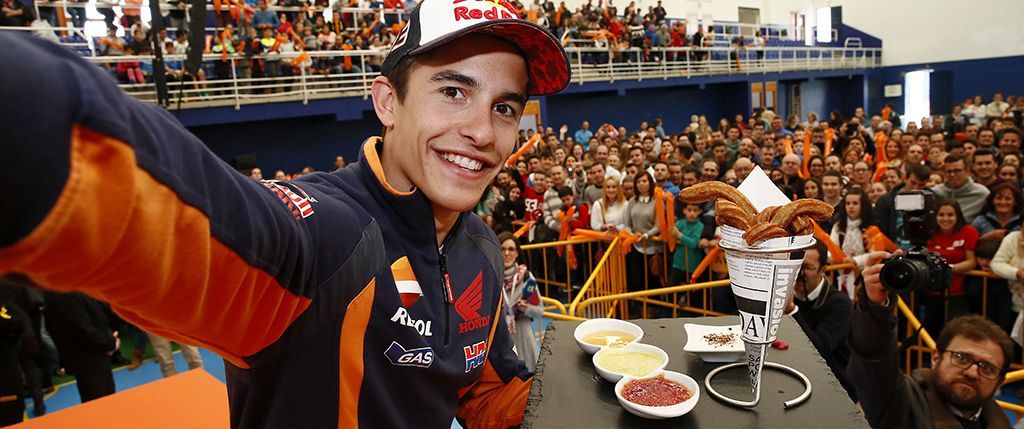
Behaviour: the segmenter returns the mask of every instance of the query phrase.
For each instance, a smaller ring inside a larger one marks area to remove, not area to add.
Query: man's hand
[[[868,298],[875,304],[883,304],[889,296],[880,280],[880,272],[884,261],[893,255],[889,253],[882,251],[880,252],[872,252],[869,257],[862,275],[864,281],[864,285]]]
[[[120,339],[117,331],[114,331],[112,335],[115,340],[115,347],[106,354],[109,356],[111,356],[119,350],[121,344],[121,340]]]

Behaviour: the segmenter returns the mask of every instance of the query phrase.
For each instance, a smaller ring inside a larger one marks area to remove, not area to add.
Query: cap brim
[[[491,35],[507,40],[519,48],[526,59],[529,75],[528,93],[532,96],[540,96],[558,93],[567,86],[571,78],[571,70],[569,66],[568,57],[560,43],[548,30],[527,20],[505,20],[491,20],[467,27],[434,40],[411,51],[408,56],[422,54],[470,33],[478,33]]]

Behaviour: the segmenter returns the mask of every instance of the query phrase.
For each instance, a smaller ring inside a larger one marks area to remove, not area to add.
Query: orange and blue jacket
[[[520,423],[532,377],[515,353],[501,310],[502,258],[493,233],[478,218],[464,213],[439,247],[430,202],[419,192],[398,192],[386,182],[379,159],[386,146],[377,138],[366,140],[359,162],[337,172],[312,174],[291,182],[255,181],[236,172],[217,157],[165,110],[130,99],[102,70],[57,45],[27,36],[0,34],[0,143],[5,161],[0,176],[8,189],[0,197],[0,275],[59,291],[82,291],[110,304],[119,315],[153,334],[211,349],[225,358],[232,427],[354,428],[449,427],[456,416],[470,428],[502,428]]]

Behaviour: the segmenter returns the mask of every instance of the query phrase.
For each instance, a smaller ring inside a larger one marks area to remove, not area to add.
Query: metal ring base
[[[756,390],[754,401],[741,401],[727,397],[715,390],[712,386],[711,381],[714,376],[725,370],[737,367],[747,367],[746,363],[741,362],[724,365],[709,372],[705,377],[704,384],[707,391],[715,398],[730,405],[743,408],[753,408],[759,403],[760,397],[760,384]],[[797,397],[783,403],[785,410],[802,404],[811,394],[812,389],[809,379],[799,371],[785,365],[766,361],[763,368],[773,368],[789,374],[799,379],[803,383],[805,390]]]

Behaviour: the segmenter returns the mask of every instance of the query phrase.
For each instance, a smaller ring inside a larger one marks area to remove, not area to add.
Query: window
[[[905,111],[901,118],[901,122],[905,128],[908,122],[915,122],[920,120],[921,118],[930,116],[930,79],[931,69],[926,69],[906,73],[905,77],[904,106]]]

